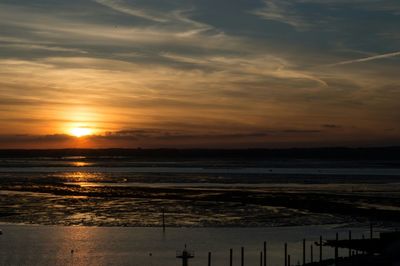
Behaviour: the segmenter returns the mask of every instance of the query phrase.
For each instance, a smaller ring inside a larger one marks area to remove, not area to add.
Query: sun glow
[[[89,128],[75,127],[77,128],[72,128],[70,131],[70,133],[71,135],[79,138],[82,137],[90,135],[93,133],[91,129]]]

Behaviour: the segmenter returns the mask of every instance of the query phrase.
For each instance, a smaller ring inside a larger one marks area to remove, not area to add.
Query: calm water
[[[309,260],[309,246],[321,236],[325,238],[334,238],[335,232],[340,232],[340,236],[345,238],[349,229],[353,230],[353,238],[359,237],[363,234],[368,235],[368,228],[348,228],[333,226],[315,226],[268,228],[167,228],[165,235],[160,228],[84,227],[42,226],[12,225],[2,224],[3,235],[0,235],[0,265],[95,265],[99,266],[104,265],[166,266],[181,265],[180,261],[175,258],[177,250],[182,250],[185,243],[195,252],[195,257],[189,265],[198,266],[207,265],[207,253],[212,252],[213,265],[223,266],[228,264],[230,247],[234,249],[234,265],[239,265],[239,257],[241,245],[245,247],[245,259],[246,265],[259,265],[259,256],[264,240],[268,241],[268,259],[269,265],[283,265],[283,248],[284,242],[288,242],[288,249],[294,263],[301,260],[302,239],[307,238],[307,260]],[[333,256],[333,250],[324,247],[323,254],[325,258]],[[318,248],[314,245],[314,259],[318,259]],[[341,254],[346,255],[347,250],[342,250]],[[73,255],[70,250],[74,249]]]
[[[256,183],[305,183],[309,184],[316,183],[330,183],[373,182],[378,183],[399,182],[400,172],[400,166],[396,162],[374,161],[329,161],[307,160],[251,160],[247,161],[217,160],[192,160],[170,161],[166,159],[160,161],[140,160],[129,157],[83,157],[37,158],[0,158],[0,177],[9,181],[23,179],[33,181],[77,181],[78,177],[82,177],[80,181],[87,181],[115,183],[127,183],[131,182],[148,183],[174,183],[178,184],[187,183],[239,183],[243,184]]]

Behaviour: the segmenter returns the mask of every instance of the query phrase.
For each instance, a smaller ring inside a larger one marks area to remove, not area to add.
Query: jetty
[[[317,241],[309,242],[309,247],[305,238],[302,243],[302,258],[296,258],[296,260],[291,255],[287,243],[283,243],[283,250],[284,256],[281,264],[275,265],[271,265],[268,260],[267,240],[260,247],[259,265],[262,266],[318,266],[391,266],[400,265],[400,231],[384,232],[379,233],[379,237],[374,238],[373,228],[371,224],[369,239],[363,235],[361,239],[353,239],[352,235],[352,231],[348,231],[348,235],[343,239],[339,239],[338,232],[335,239],[326,239],[325,241],[321,235]],[[185,244],[185,249],[181,252],[177,252],[177,258],[182,259],[182,266],[188,266],[188,260],[194,258],[194,252],[187,249]],[[229,249],[229,260],[227,257],[227,265],[236,265],[245,266],[244,246],[240,249],[240,262],[233,263],[233,250]],[[212,266],[212,253],[208,251],[208,266]],[[328,248],[334,248],[334,257],[327,255],[324,259],[324,254],[332,254],[332,252],[327,252]],[[347,254],[344,256],[338,256],[343,253]],[[294,265],[292,261],[297,261]],[[305,256],[309,253],[309,257]]]
[[[348,239],[340,240],[337,238],[334,240],[327,240],[322,244],[325,246],[331,247],[335,249],[335,258],[326,260],[316,263],[309,263],[304,265],[311,266],[319,266],[326,265],[345,266],[349,265],[360,266],[385,266],[400,265],[400,231],[394,232],[381,232],[379,238],[359,239]],[[339,257],[337,249],[347,249],[349,255],[346,257]],[[351,236],[350,232],[348,236]]]

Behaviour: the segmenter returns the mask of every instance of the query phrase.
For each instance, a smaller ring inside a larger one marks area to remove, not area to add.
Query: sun
[[[78,138],[90,135],[92,134],[92,130],[90,128],[80,127],[75,127],[77,128],[73,128],[70,130],[70,134],[73,136]]]

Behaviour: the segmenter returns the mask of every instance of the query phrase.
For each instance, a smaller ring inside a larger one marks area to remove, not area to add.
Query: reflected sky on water
[[[309,247],[321,234],[324,238],[334,238],[336,232],[340,232],[340,238],[347,238],[349,228],[353,231],[353,238],[361,238],[362,234],[368,235],[368,226],[356,228],[343,227],[336,225],[271,228],[167,228],[166,233],[160,228],[133,228],[87,227],[39,226],[0,224],[4,234],[0,236],[0,265],[7,265],[99,265],[168,266],[181,265],[175,257],[177,250],[181,250],[186,243],[189,248],[195,251],[195,258],[189,264],[195,266],[206,265],[208,252],[212,252],[214,265],[224,265],[228,263],[230,247],[234,249],[234,262],[239,263],[239,254],[241,245],[245,247],[245,259],[247,265],[257,265],[264,240],[268,241],[268,262],[275,266],[283,262],[283,248],[284,242],[288,242],[288,249],[295,263],[301,260],[302,239],[307,238],[307,260],[309,260]],[[324,247],[324,257],[333,256],[333,250]],[[318,256],[318,249],[314,245],[314,259]],[[347,251],[342,249],[341,253],[345,255]]]

